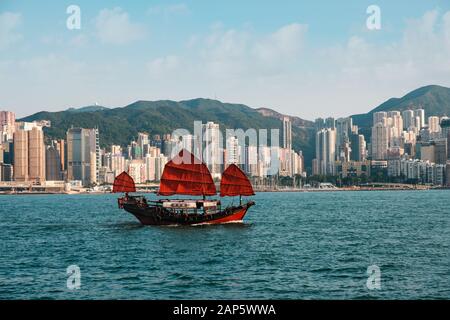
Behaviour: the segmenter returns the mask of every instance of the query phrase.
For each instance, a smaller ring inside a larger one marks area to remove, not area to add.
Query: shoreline
[[[325,192],[359,192],[382,191],[419,191],[446,190],[450,190],[450,187],[423,187],[409,188],[405,187],[399,188],[386,188],[388,187],[372,188],[365,187],[361,188],[352,188],[320,189],[277,189],[259,190],[255,190],[256,193],[292,193]],[[15,196],[34,195],[100,195],[111,194],[111,192],[13,192],[15,193],[7,192],[0,192],[0,196],[17,195]],[[137,191],[136,193],[143,194],[155,194],[156,192]]]

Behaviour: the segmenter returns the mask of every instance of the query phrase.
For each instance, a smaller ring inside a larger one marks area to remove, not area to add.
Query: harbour
[[[144,227],[131,216],[117,208],[116,196],[111,194],[97,195],[42,195],[4,196],[0,198],[0,232],[2,236],[2,254],[0,258],[0,299],[234,299],[339,299],[446,299],[450,294],[450,284],[441,280],[450,274],[449,259],[449,239],[450,216],[447,206],[448,190],[404,191],[281,193],[257,193],[254,199],[256,203],[243,222],[213,226]],[[67,279],[66,268],[71,265],[78,265],[81,273],[81,286],[79,290],[69,290],[66,285]],[[369,290],[366,285],[368,277],[367,268],[372,265],[380,266],[381,273],[381,290]],[[149,200],[156,199],[156,195],[148,194]]]

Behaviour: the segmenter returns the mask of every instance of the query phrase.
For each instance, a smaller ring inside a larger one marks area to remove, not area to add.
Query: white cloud
[[[266,62],[271,63],[275,61],[284,60],[286,59],[290,61],[298,59],[305,42],[305,38],[308,28],[308,26],[296,23],[284,26],[261,41],[254,48],[256,56]]]
[[[144,29],[140,24],[130,22],[128,13],[118,7],[111,9],[102,9],[96,19],[96,27],[98,36],[103,43],[118,44],[116,45],[126,44],[144,37],[145,33]]]
[[[165,18],[169,18],[170,16],[179,15],[189,15],[191,12],[188,6],[184,3],[175,3],[177,4],[165,5],[166,6],[161,5],[153,6],[148,9],[147,12],[150,15],[161,15]]]
[[[167,56],[155,59],[147,63],[147,68],[149,71],[151,75],[156,76],[166,75],[172,71],[175,71],[180,66],[180,62],[178,57],[173,55],[169,55]]]
[[[22,17],[20,13],[5,12],[0,14],[0,50],[7,48],[12,45],[16,43],[22,39],[22,35],[16,31],[22,22]]]
[[[305,25],[295,23],[284,26],[272,33],[261,36],[256,35],[250,31],[246,30],[224,30],[221,25],[214,26],[210,35],[201,40],[196,40],[200,50],[201,63],[206,67],[212,77],[224,78],[235,77],[257,77],[276,76],[289,71],[293,64],[299,61],[303,51],[305,42],[305,37],[308,27]]]
[[[346,42],[332,46],[311,46],[307,45],[308,26],[297,23],[286,25],[265,35],[257,34],[248,28],[240,29],[226,29],[220,24],[216,24],[207,35],[193,35],[188,40],[188,50],[178,55],[178,61],[184,61],[173,66],[172,71],[178,68],[179,77],[173,77],[174,72],[160,75],[155,91],[188,93],[192,96],[205,96],[210,97],[216,94],[223,100],[241,102],[256,106],[269,106],[289,114],[293,114],[312,119],[319,116],[344,116],[367,111],[391,97],[400,96],[423,85],[433,84],[450,85],[450,12],[441,14],[437,11],[431,11],[416,19],[408,20],[399,40],[381,43],[373,40],[372,34],[367,32],[358,32],[350,36]],[[164,90],[170,78],[171,90]],[[157,65],[165,65],[162,59]]]

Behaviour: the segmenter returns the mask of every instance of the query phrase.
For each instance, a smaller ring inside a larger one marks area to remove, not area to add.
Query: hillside
[[[426,117],[433,115],[440,116],[450,115],[450,88],[434,85],[427,86],[422,87],[411,92],[400,98],[392,98],[365,114],[353,115],[353,122],[361,128],[366,129],[372,126],[373,113],[381,111],[402,111],[410,109],[424,108]]]
[[[249,128],[260,129],[281,129],[282,125],[279,114],[274,112],[270,115],[263,115],[259,111],[241,104],[233,104],[207,99],[196,99],[177,102],[168,100],[156,101],[138,101],[127,106],[118,108],[86,107],[79,109],[71,109],[59,112],[40,112],[21,119],[22,121],[49,120],[53,123],[51,128],[45,128],[46,136],[50,139],[64,138],[69,127],[82,127],[89,128],[98,127],[100,132],[100,142],[102,147],[108,147],[113,144],[127,145],[131,140],[136,139],[138,132],[146,132],[150,134],[159,134],[170,133],[177,128],[185,128],[192,132],[194,121],[213,121],[219,124],[222,130],[229,128],[236,129],[241,128],[245,130]],[[307,166],[312,162],[314,146],[312,123],[292,116],[293,122],[293,149],[303,151]]]

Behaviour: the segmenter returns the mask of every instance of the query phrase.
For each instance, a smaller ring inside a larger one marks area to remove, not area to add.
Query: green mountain
[[[138,101],[127,106],[118,108],[88,107],[57,112],[40,112],[21,119],[22,121],[51,120],[51,128],[45,128],[46,137],[53,139],[65,138],[67,130],[71,127],[78,127],[91,128],[98,127],[100,132],[100,142],[102,147],[108,147],[113,144],[128,145],[132,139],[136,139],[138,132],[146,132],[150,134],[159,134],[170,133],[177,128],[184,128],[192,132],[194,121],[200,121],[204,123],[208,121],[219,123],[221,129],[280,129],[280,134],[282,126],[281,115],[269,109],[265,109],[266,113],[262,112],[241,104],[223,103],[217,100],[200,99],[177,102],[168,100],[160,101]],[[305,163],[309,165],[313,157],[314,144],[313,123],[292,116],[293,122],[292,132],[293,136],[293,146],[295,150],[302,150],[305,158]]]
[[[370,130],[373,120],[373,113],[383,111],[402,111],[410,109],[412,110],[422,108],[425,110],[425,116],[441,116],[450,115],[450,88],[434,85],[430,85],[415,90],[400,98],[392,98],[365,114],[353,115],[353,122],[360,127],[360,131],[368,138],[370,138]]]
[[[46,136],[50,139],[64,138],[69,127],[99,128],[101,145],[106,148],[113,144],[127,145],[131,140],[136,139],[138,132],[146,132],[150,134],[159,134],[170,133],[177,128],[185,128],[192,132],[194,121],[213,121],[219,124],[222,130],[229,128],[246,130],[250,128],[261,129],[281,129],[284,115],[267,108],[254,109],[241,104],[223,103],[217,100],[203,99],[190,100],[177,102],[168,100],[158,101],[138,101],[127,106],[116,108],[109,108],[98,106],[90,106],[77,109],[71,108],[65,111],[57,112],[40,112],[21,119],[22,121],[49,120],[53,123],[51,128],[45,128]],[[389,100],[367,113],[352,116],[354,123],[358,125],[362,134],[370,141],[370,133],[373,112],[381,111],[415,109],[420,107],[425,109],[426,116],[437,115],[437,116],[450,115],[450,88],[432,85],[417,89],[401,98],[393,98]],[[314,123],[297,117],[288,116],[292,120],[293,146],[296,151],[302,150],[305,160],[305,166],[310,167],[315,151],[315,140]]]
[[[107,109],[106,107],[95,105],[91,106],[89,106],[78,108],[70,108],[65,111],[68,111],[76,113],[88,112],[99,111]]]

